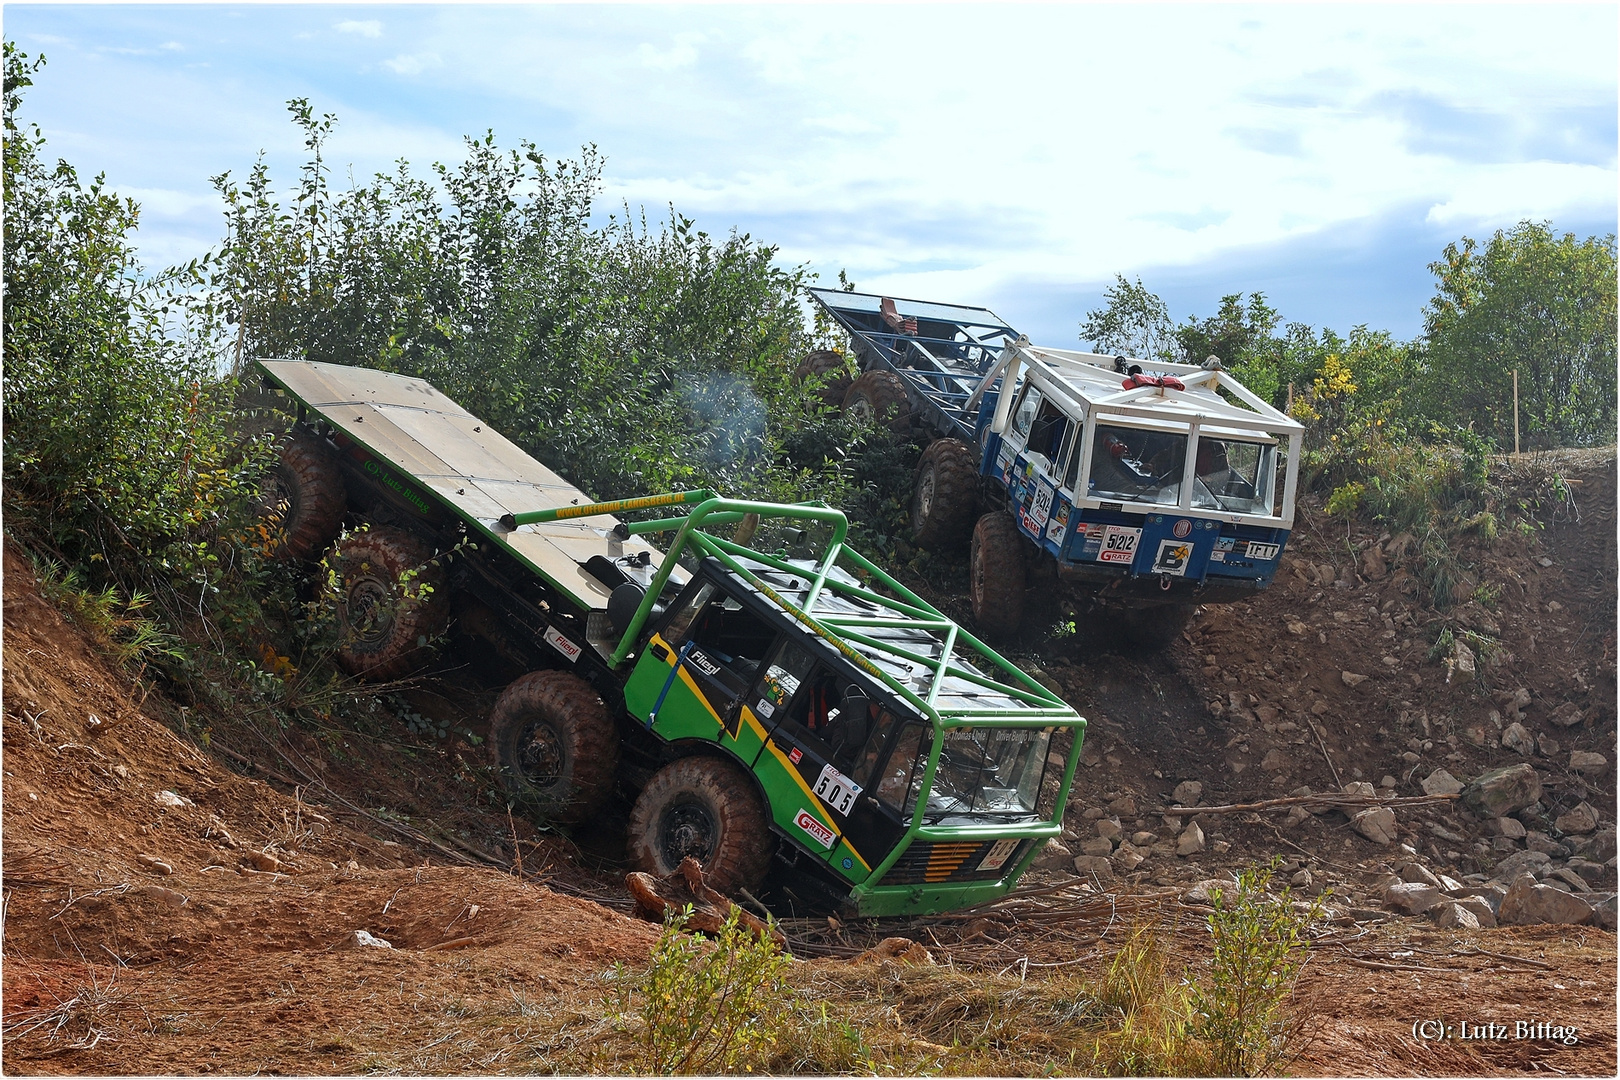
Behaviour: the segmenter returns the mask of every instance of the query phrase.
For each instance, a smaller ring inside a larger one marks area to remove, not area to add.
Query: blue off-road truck
[[[1157,649],[1173,641],[1197,604],[1236,601],[1270,585],[1292,526],[1302,426],[1249,391],[1213,358],[1197,366],[1034,346],[988,309],[814,288],[809,294],[849,337],[858,373],[842,388],[845,413],[876,420],[924,444],[912,494],[912,536],[919,545],[938,550],[970,542],[970,595],[977,624],[990,635],[1008,635],[1020,627],[1030,583],[1052,576],[1139,646]],[[805,369],[836,374],[836,362],[824,354]]]

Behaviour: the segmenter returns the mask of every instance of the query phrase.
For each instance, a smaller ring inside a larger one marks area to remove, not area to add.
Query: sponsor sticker
[[[1061,544],[1068,520],[1069,512],[1069,504],[1059,501],[1047,525],[1046,534],[1046,539],[1055,544]]]
[[[999,870],[1007,861],[1017,848],[1020,841],[1016,838],[1008,838],[997,841],[978,865],[977,869],[981,871],[992,871]]]
[[[808,809],[801,808],[795,818],[795,824],[825,849],[830,851],[837,836],[834,832],[815,818]]]
[[[1161,540],[1150,572],[1175,576],[1185,576],[1189,564],[1193,546],[1187,542],[1171,539]]]
[[[1187,519],[1181,519],[1176,521],[1172,528],[1173,536],[1177,538],[1184,538],[1189,535],[1192,529],[1192,522]]]
[[[1032,531],[1039,537],[1047,522],[1051,513],[1055,490],[1050,484],[1043,481],[1037,484],[1029,514],[1035,527]]]
[[[771,718],[777,707],[763,697],[757,703],[754,711],[761,717],[767,719]]]
[[[556,629],[548,627],[544,634],[544,640],[548,642],[571,662],[576,662],[582,650],[581,646],[574,643]]]
[[[1014,455],[1014,450],[1009,444],[1003,441],[998,451],[997,460],[997,468],[1004,483],[1010,482],[1011,474],[1011,467]]]
[[[698,648],[690,648],[687,653],[687,660],[707,674],[714,675],[720,670],[720,665],[711,659]]]
[[[1252,541],[1247,544],[1245,552],[1247,557],[1256,559],[1269,560],[1276,558],[1280,549],[1280,545],[1271,543],[1254,542]]]
[[[824,766],[813,788],[813,793],[839,814],[847,816],[853,807],[856,798],[862,789],[830,764]]]
[[[1134,559],[1142,530],[1138,528],[1131,528],[1116,526],[1105,526],[1097,558],[1099,562],[1114,563],[1131,563]]]
[[[788,755],[790,762],[797,765],[803,756],[803,752],[799,748],[795,747],[790,750]]]

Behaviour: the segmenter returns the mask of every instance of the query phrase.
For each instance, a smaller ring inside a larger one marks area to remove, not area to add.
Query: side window
[[[784,641],[766,667],[759,684],[759,692],[753,704],[754,711],[764,720],[778,721],[786,717],[777,715],[789,708],[815,664],[807,651],[791,641]]]
[[[663,633],[666,640],[678,648],[689,641],[701,658],[693,659],[703,671],[714,665],[722,666],[735,676],[750,681],[775,639],[775,632],[762,620],[711,583],[704,583],[687,603],[681,605],[665,625]]]
[[[1014,415],[1011,426],[1013,431],[1019,436],[1028,436],[1036,414],[1042,402],[1042,395],[1039,389],[1031,385],[1026,385],[1025,391]]]
[[[1048,401],[1042,404],[1030,429],[1028,448],[1031,452],[1043,454],[1051,463],[1057,461],[1068,425],[1067,419],[1055,405]]]
[[[1068,450],[1068,463],[1061,486],[1072,491],[1076,488],[1081,461],[1081,448],[1083,429],[1078,423],[1073,429],[1073,433]]]
[[[697,616],[708,604],[713,597],[716,590],[714,584],[705,582],[701,585],[687,602],[678,606],[667,621],[662,631],[664,639],[677,647],[686,641],[693,622]]]

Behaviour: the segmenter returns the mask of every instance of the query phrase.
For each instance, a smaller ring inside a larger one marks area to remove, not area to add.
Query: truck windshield
[[[1026,814],[1035,812],[1050,741],[1050,729],[977,728],[947,732],[926,806],[926,816],[936,819],[943,816],[1000,813]],[[914,812],[931,745],[924,726],[912,722],[901,729],[877,787],[878,798],[897,808],[903,806],[904,816]]]
[[[1202,435],[1198,442],[1192,505],[1198,508],[1223,510],[1247,514],[1268,515],[1272,513],[1272,495],[1276,456],[1276,446],[1234,439],[1222,439]]]
[[[1094,498],[1173,505],[1178,504],[1185,461],[1188,435],[1099,423],[1094,438],[1088,494]]]

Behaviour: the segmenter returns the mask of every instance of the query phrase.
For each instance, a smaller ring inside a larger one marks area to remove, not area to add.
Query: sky
[[[285,103],[301,96],[339,120],[326,152],[340,185],[410,160],[418,174],[463,157],[462,137],[491,131],[506,148],[530,139],[551,158],[571,158],[592,143],[606,156],[601,213],[643,205],[655,221],[673,208],[713,234],[742,230],[834,284],[841,269],[865,292],[990,307],[1038,344],[1076,348],[1079,324],[1119,273],[1162,295],[1176,320],[1212,314],[1222,294],[1261,291],[1286,319],[1346,332],[1356,323],[1416,337],[1434,281],[1427,268],[1449,242],[1535,219],[1583,237],[1617,231],[1617,5],[724,5],[4,4],[4,37],[49,62],[25,97],[23,117],[44,129],[48,150],[143,205],[137,248],[152,270],[197,256],[223,239],[222,207],[209,178],[244,178],[261,151],[279,185],[293,185],[304,150]]]

